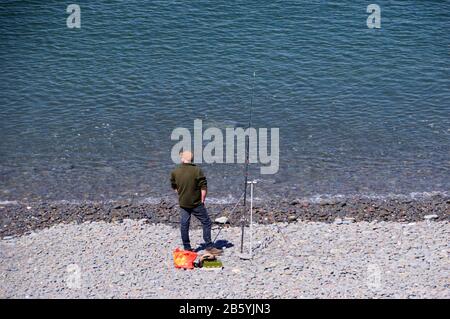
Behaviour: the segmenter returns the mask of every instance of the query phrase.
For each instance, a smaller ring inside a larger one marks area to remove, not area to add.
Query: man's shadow
[[[233,244],[227,240],[218,240],[214,243],[214,247],[218,249],[229,248],[234,246],[234,244]],[[196,252],[206,249],[206,244],[201,244],[195,249],[193,250]]]

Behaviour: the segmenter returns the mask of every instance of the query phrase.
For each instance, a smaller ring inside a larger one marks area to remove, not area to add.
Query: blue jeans
[[[209,217],[206,209],[204,204],[200,204],[200,205],[194,208],[186,208],[180,207],[181,211],[181,235],[184,249],[192,249],[190,243],[189,234],[189,230],[191,215],[193,215],[201,222],[203,229],[203,238],[205,242],[207,248],[212,248],[213,244],[211,240],[211,231],[212,223]]]

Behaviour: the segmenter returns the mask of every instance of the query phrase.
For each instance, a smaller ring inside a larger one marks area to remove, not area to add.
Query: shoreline
[[[278,200],[269,200],[254,203],[254,223],[269,224],[281,222],[310,221],[315,222],[334,223],[340,220],[344,223],[367,221],[415,222],[423,221],[426,216],[436,221],[450,221],[450,194],[437,194],[432,196],[415,199],[408,197],[376,198],[362,197],[331,197],[313,201],[295,198]],[[25,235],[35,230],[44,229],[62,223],[79,223],[96,221],[115,222],[121,222],[125,219],[139,220],[144,219],[151,223],[177,226],[179,217],[178,206],[175,200],[170,201],[163,199],[158,203],[151,203],[127,201],[105,202],[58,202],[18,203],[13,202],[0,204],[0,238]],[[235,204],[211,204],[207,203],[207,207],[212,220],[221,216],[228,216],[231,226],[238,224],[244,211],[243,206],[239,205],[231,215],[230,211]],[[192,228],[200,226],[194,218]]]

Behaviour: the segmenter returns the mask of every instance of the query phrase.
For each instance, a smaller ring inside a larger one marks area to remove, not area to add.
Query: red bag
[[[194,268],[194,264],[193,264],[196,259],[198,255],[197,253],[192,251],[182,250],[178,248],[177,248],[173,251],[173,255],[175,268],[192,269]]]

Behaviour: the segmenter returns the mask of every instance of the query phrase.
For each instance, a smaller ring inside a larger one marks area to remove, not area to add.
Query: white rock
[[[217,218],[215,220],[216,223],[222,224],[226,224],[228,222],[228,218],[224,216]]]
[[[438,217],[438,215],[434,214],[430,214],[432,215],[426,215],[425,214],[424,219],[428,220],[435,219],[439,218]]]
[[[345,217],[344,220],[345,223],[353,223],[355,220],[355,218],[349,217]]]

